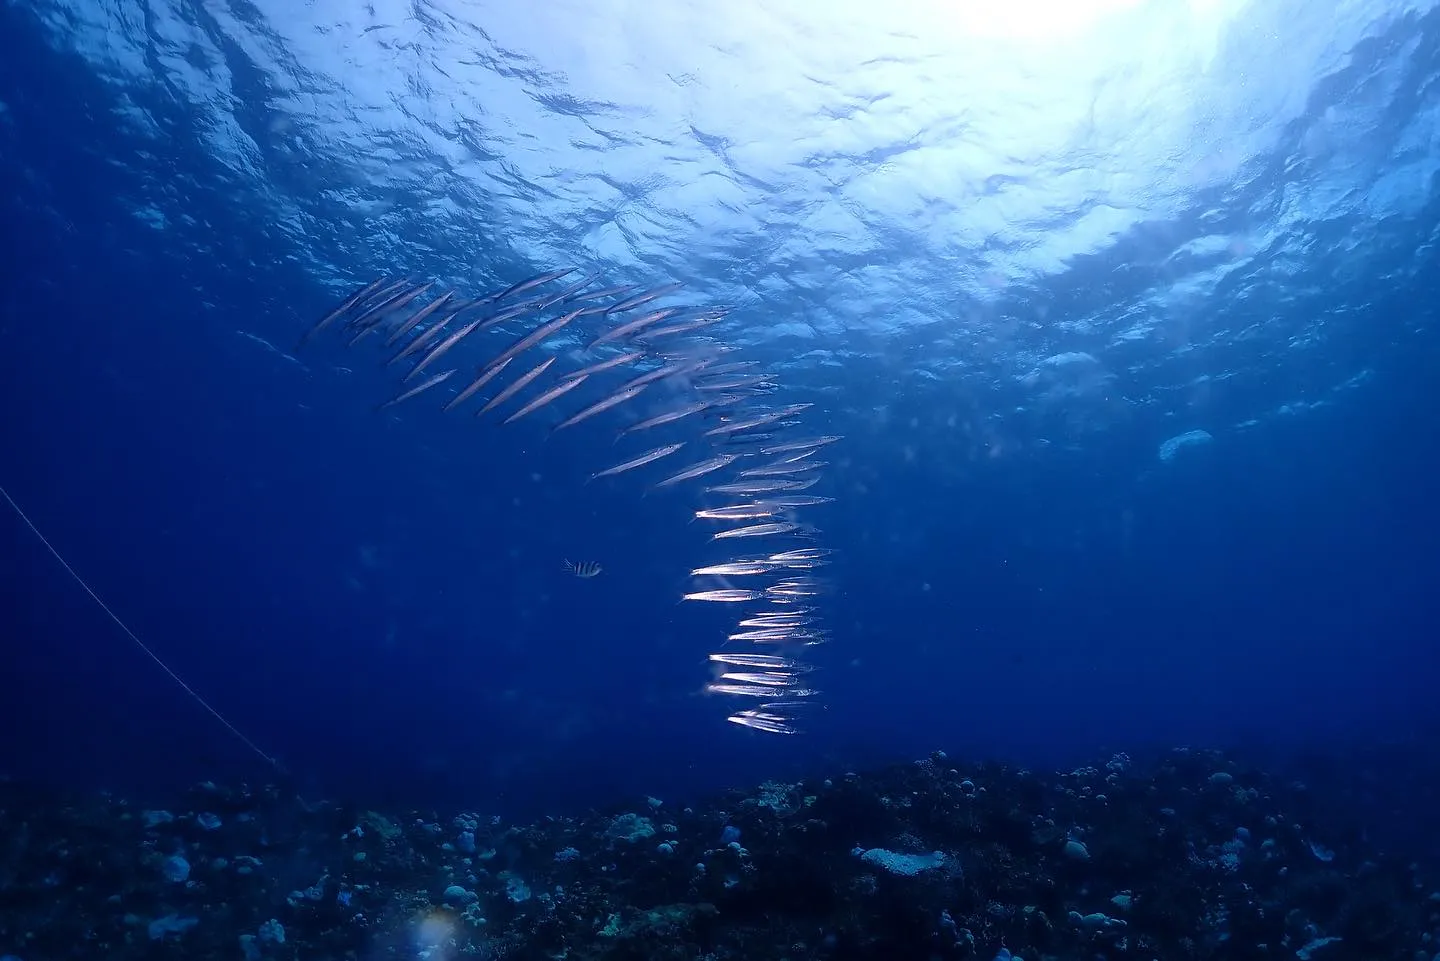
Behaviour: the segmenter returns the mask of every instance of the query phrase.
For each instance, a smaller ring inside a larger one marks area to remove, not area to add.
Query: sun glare
[[[958,30],[971,35],[1019,40],[1072,37],[1076,34],[1095,27],[1108,16],[1129,11],[1146,0],[1004,0],[998,3],[987,0],[928,0],[924,4],[932,18],[939,20],[950,19]]]

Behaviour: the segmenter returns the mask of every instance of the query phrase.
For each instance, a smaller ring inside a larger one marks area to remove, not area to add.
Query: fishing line
[[[178,686],[248,748],[274,768],[279,764],[261,749],[223,716],[192,688],[134,633],[106,604],[64,558],[32,521],[4,488],[0,486],[0,493],[22,520],[54,557],[95,602],[134,643],[144,654],[164,671]]]

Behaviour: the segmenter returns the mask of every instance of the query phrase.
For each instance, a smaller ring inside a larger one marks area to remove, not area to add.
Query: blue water
[[[0,481],[102,599],[200,694],[304,783],[337,794],[500,809],[680,792],[947,751],[1045,766],[1186,743],[1285,751],[1432,743],[1437,726],[1437,435],[1432,397],[1440,351],[1440,9],[1431,1],[1114,3],[980,16],[917,1],[773,13],[766,4],[585,4],[170,2],[13,0],[0,6],[0,336]],[[799,737],[766,736],[724,723],[733,703],[701,694],[726,615],[678,602],[692,566],[714,560],[688,498],[584,478],[617,460],[612,419],[546,441],[544,428],[443,416],[431,402],[372,412],[395,388],[374,354],[327,337],[295,353],[297,336],[351,290],[383,273],[433,277],[478,293],[569,263],[601,268],[610,283],[684,283],[697,300],[738,305],[735,344],[780,369],[784,402],[814,402],[807,427],[846,438],[828,451],[827,505],[812,517],[837,555],[823,609],[833,640],[813,653],[824,698]],[[263,766],[144,657],[12,515],[0,521],[4,679],[0,692],[0,770],[66,783],[136,787],[267,776]],[[574,579],[563,560],[599,561],[602,577]]]

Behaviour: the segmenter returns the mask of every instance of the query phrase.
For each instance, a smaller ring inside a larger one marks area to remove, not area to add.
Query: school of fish
[[[706,690],[742,699],[729,721],[764,733],[795,734],[803,709],[814,701],[804,649],[827,640],[817,605],[827,585],[817,572],[830,561],[831,551],[816,544],[819,532],[800,515],[834,498],[807,492],[821,482],[827,462],[816,458],[841,437],[805,431],[802,418],[812,404],[773,402],[781,386],[758,362],[738,359],[721,337],[732,315],[728,307],[659,305],[682,288],[676,283],[643,290],[635,285],[598,286],[598,276],[573,269],[550,270],[473,298],[405,278],[378,278],[355,292],[306,331],[299,347],[326,330],[340,330],[350,346],[369,343],[388,350],[387,366],[408,364],[395,395],[377,406],[380,411],[426,396],[448,395],[440,410],[455,411],[485,393],[473,416],[504,415],[502,423],[549,416],[551,434],[606,416],[630,415],[615,438],[647,447],[591,474],[590,481],[621,475],[653,473],[648,490],[690,489],[700,496],[693,518],[716,526],[710,540],[725,556],[689,570],[696,583],[682,600],[723,605],[740,610],[734,630],[709,658],[713,676]],[[566,569],[585,579],[599,573],[599,565],[566,563]],[[664,433],[680,438],[653,446],[641,444]],[[582,366],[561,372],[556,365],[578,356]]]

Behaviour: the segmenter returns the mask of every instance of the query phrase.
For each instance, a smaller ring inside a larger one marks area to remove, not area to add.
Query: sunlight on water
[[[117,108],[138,138],[163,142],[153,90],[201,116],[196,136],[253,199],[245,205],[298,240],[295,261],[337,291],[361,280],[341,263],[412,269],[462,284],[501,261],[536,265],[596,261],[609,276],[684,280],[700,298],[747,309],[744,337],[806,367],[919,336],[933,346],[893,376],[945,384],[963,372],[995,391],[1016,383],[1051,398],[1051,358],[1078,351],[1093,358],[1094,384],[1141,372],[1152,387],[1065,417],[1075,430],[1104,430],[1125,409],[1163,397],[1158,413],[1180,417],[1197,394],[1186,385],[1235,377],[1234,350],[1245,342],[1251,369],[1300,365],[1345,310],[1286,280],[1301,261],[1348,273],[1368,258],[1392,258],[1407,277],[1426,265],[1394,240],[1422,207],[1438,162],[1428,147],[1435,121],[1423,105],[1388,127],[1385,111],[1427,84],[1416,25],[1435,1],[1343,0],[1322,8],[1299,0],[1125,0],[796,4],[560,0],[536,7],[471,0],[209,4],[202,19],[181,3],[94,5],[48,0],[37,5],[59,45],[76,50],[125,95]],[[1232,423],[1263,419],[1349,388],[1363,361],[1302,396],[1261,393]],[[171,226],[184,214],[137,197],[134,216]],[[1099,257],[1121,266],[1097,285],[1078,269]],[[1303,329],[1256,326],[1256,317],[1284,313]],[[477,242],[477,225],[502,225],[500,246]],[[1400,52],[1370,68],[1363,51],[1374,44]],[[1323,224],[1342,224],[1332,245],[1313,241]],[[420,236],[437,238],[421,263],[412,263]]]
[[[961,38],[983,38],[1015,47],[1042,42],[1083,43],[1106,31],[1126,29],[1125,14],[1132,20],[1137,7],[1160,6],[1153,0],[1013,0],[1007,3],[951,2],[944,0],[904,0],[885,4],[850,2],[811,8],[812,21],[868,26],[873,30],[923,38],[939,47]],[[1185,8],[1214,23],[1228,15],[1220,6],[1235,7],[1246,0],[1190,0],[1186,3],[1163,4],[1173,8]]]

